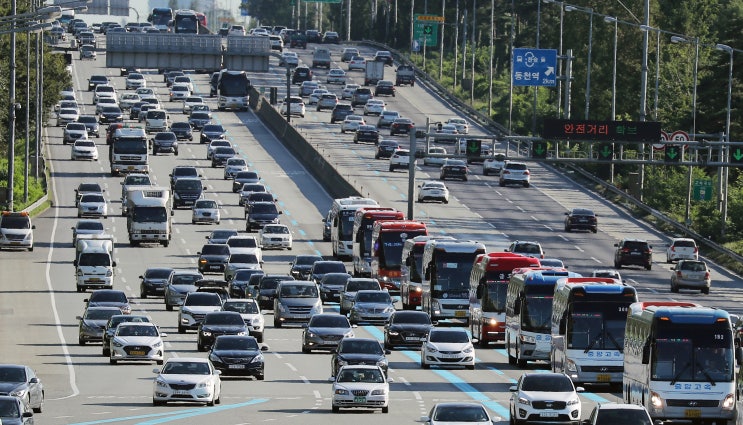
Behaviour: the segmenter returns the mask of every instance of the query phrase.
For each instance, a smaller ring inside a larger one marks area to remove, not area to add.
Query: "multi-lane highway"
[[[51,167],[53,207],[34,220],[36,251],[0,253],[0,275],[3,283],[0,310],[2,318],[0,354],[5,362],[27,364],[35,368],[45,384],[45,412],[35,415],[37,425],[118,423],[125,424],[196,423],[251,424],[274,421],[284,424],[318,424],[339,420],[330,412],[330,355],[321,353],[301,354],[300,328],[274,329],[266,312],[266,381],[223,379],[222,404],[214,407],[184,405],[152,406],[153,364],[122,364],[111,366],[97,345],[77,346],[77,316],[83,312],[85,295],[75,292],[70,227],[77,221],[73,190],[82,180],[102,183],[113,210],[104,225],[117,238],[115,287],[132,296],[134,312],[149,315],[166,334],[166,356],[205,356],[196,350],[196,334],[177,334],[175,312],[167,312],[160,298],[139,299],[139,275],[149,266],[195,267],[196,255],[214,225],[191,225],[190,210],[175,211],[173,241],[168,248],[158,246],[128,247],[124,218],[119,217],[120,178],[110,177],[104,138],[97,139],[101,160],[97,162],[70,162],[69,147],[62,144],[60,128],[47,128],[47,163]],[[415,205],[416,218],[426,221],[434,233],[483,241],[491,251],[504,249],[511,240],[537,240],[543,245],[548,257],[562,258],[572,271],[583,273],[612,265],[613,243],[628,236],[652,240],[656,253],[652,272],[637,268],[621,270],[626,280],[637,287],[641,299],[691,300],[737,312],[743,296],[737,277],[715,267],[711,295],[701,296],[696,292],[669,293],[670,266],[664,263],[667,238],[549,168],[532,164],[532,188],[498,187],[496,177],[482,177],[480,166],[474,165],[469,182],[448,182],[452,197],[450,203]],[[330,256],[330,245],[322,241],[322,219],[332,199],[304,168],[301,158],[294,158],[251,112],[214,112],[215,119],[228,129],[228,137],[277,196],[283,213],[282,221],[294,231],[294,251],[266,251],[264,269],[272,273],[288,273],[288,263],[295,254],[314,253]],[[508,365],[503,347],[477,349],[477,370],[422,370],[417,351],[393,351],[390,356],[391,398],[389,414],[349,411],[340,420],[366,424],[413,422],[439,401],[478,400],[507,422],[508,388],[524,371]],[[339,124],[329,125],[329,113],[308,108],[307,117],[293,121],[308,140],[321,146],[325,156],[363,193],[388,206],[406,210],[407,172],[388,173],[385,160],[373,160],[373,145],[354,145],[351,134],[341,134]],[[151,173],[158,184],[166,184],[170,170],[177,165],[198,165],[208,188],[206,195],[222,205],[222,227],[244,230],[243,210],[220,169],[213,169],[205,158],[206,146],[194,142],[181,144],[180,154],[151,157]],[[434,122],[456,114],[429,91],[418,85],[399,88],[395,98],[386,98],[387,106],[422,124],[428,116]],[[105,55],[96,61],[73,63],[73,79],[84,113],[93,113],[92,94],[86,90],[89,75],[108,74],[121,92],[125,84],[117,69],[104,69]],[[599,216],[599,233],[566,233],[561,230],[565,210],[580,206],[594,209]],[[606,387],[589,387],[583,397],[585,417],[594,403],[622,397]],[[273,67],[270,74],[250,76],[255,86],[283,86],[284,70]],[[151,71],[146,78],[164,102],[168,95],[161,76]],[[382,339],[381,327],[359,326],[356,335]],[[418,166],[417,180],[439,177],[437,168]],[[195,75],[197,94],[208,95],[207,75]],[[166,102],[172,120],[185,120],[179,104]],[[311,62],[310,49],[298,52],[305,63]],[[529,364],[528,371],[546,370],[546,364]],[[333,47],[333,59],[339,62],[340,47]],[[349,73],[352,80],[360,82],[360,73]],[[325,71],[317,71],[316,77],[324,82]],[[396,137],[405,146],[407,137]],[[337,304],[326,307],[337,312]]]

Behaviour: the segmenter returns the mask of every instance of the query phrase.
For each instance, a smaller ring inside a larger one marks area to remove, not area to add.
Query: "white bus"
[[[375,200],[368,198],[353,196],[351,197],[334,199],[328,219],[332,222],[330,224],[332,251],[333,255],[338,258],[351,258],[353,251],[353,229],[355,217],[355,213],[358,208],[368,206],[379,206]]]
[[[508,284],[506,303],[506,314],[505,343],[509,364],[525,367],[528,361],[542,360],[547,362],[551,353],[551,329],[552,303],[554,296],[555,285],[559,279],[571,277],[581,277],[581,275],[558,268],[522,268],[513,271]]]
[[[625,402],[645,406],[653,420],[690,420],[694,423],[730,423],[736,419],[735,353],[730,317],[726,311],[683,302],[638,302],[630,306],[626,326],[624,349],[623,395]]]
[[[551,334],[552,349],[550,359],[552,371],[565,373],[576,383],[603,383],[618,384],[622,382],[625,325],[629,306],[638,300],[635,288],[616,279],[586,277],[560,279],[555,289],[552,307]]]

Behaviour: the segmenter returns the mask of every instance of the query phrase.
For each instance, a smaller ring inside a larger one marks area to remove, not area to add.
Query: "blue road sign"
[[[514,86],[548,86],[555,87],[557,78],[556,74],[557,68],[557,51],[553,49],[542,49],[516,48],[514,49],[512,69],[513,71],[512,77]]]

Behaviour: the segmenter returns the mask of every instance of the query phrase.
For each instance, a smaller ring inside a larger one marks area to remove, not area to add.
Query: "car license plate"
[[[130,353],[131,355],[140,356],[144,356],[146,354],[145,351],[131,351]]]
[[[186,390],[174,390],[173,393],[175,395],[189,395],[189,392]]]
[[[455,317],[466,317],[468,312],[465,310],[459,310],[455,312]]]
[[[699,409],[685,409],[685,413],[684,414],[686,418],[700,418],[701,416],[701,410]]]
[[[540,413],[541,418],[542,417],[553,418],[555,418],[559,416],[557,412],[544,412]]]
[[[212,265],[211,267],[210,265],[210,270],[217,270],[221,267],[217,265]]]
[[[405,340],[408,341],[419,341],[422,340],[418,337],[406,337]]]
[[[354,402],[357,403],[365,403],[366,401],[366,397],[354,397]]]
[[[631,252],[630,255],[634,256],[638,256],[642,253],[638,252]]]
[[[230,369],[245,369],[245,365],[241,364],[232,364],[227,367]]]
[[[99,278],[92,278],[88,279],[88,282],[101,282],[101,279]]]
[[[611,378],[611,375],[609,374],[599,374],[597,377],[597,381],[600,382],[610,382]]]
[[[133,166],[128,166],[127,169],[131,171],[132,169],[133,171],[135,167]]]
[[[22,243],[18,242],[12,242],[9,244],[14,245],[19,245]]]

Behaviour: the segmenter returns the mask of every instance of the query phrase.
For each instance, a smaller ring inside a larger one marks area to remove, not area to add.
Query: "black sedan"
[[[123,113],[121,109],[117,106],[104,106],[99,115],[99,119],[100,123],[114,123],[123,122]]]
[[[429,331],[433,326],[428,313],[421,311],[396,311],[392,315],[384,328],[384,345],[385,349],[392,349],[393,347],[402,346],[416,348],[420,348],[422,341],[424,342]]]
[[[264,345],[260,346],[255,337],[244,335],[220,335],[214,342],[209,355],[209,359],[216,369],[220,371],[222,376],[228,376],[232,375],[243,376],[253,376],[258,380],[264,380],[264,361],[262,352],[268,350],[268,347]]]
[[[138,276],[141,280],[140,287],[140,297],[145,299],[150,295],[155,295],[162,296],[164,293],[164,289],[169,277],[173,270],[172,268],[164,267],[155,267],[146,269],[145,274]]]
[[[231,311],[214,311],[206,314],[200,324],[198,330],[197,347],[198,351],[204,351],[213,345],[216,338],[223,335],[249,335],[249,330],[242,317],[239,313]]]
[[[574,229],[589,230],[594,233],[597,233],[597,216],[592,210],[580,208],[575,208],[570,211],[565,213],[566,216],[564,224],[564,229],[567,233]]]
[[[375,155],[375,159],[386,158],[390,158],[395,151],[400,148],[398,142],[391,140],[382,140],[379,141]]]
[[[290,267],[290,275],[296,279],[301,280],[306,280],[309,276],[309,274],[313,264],[317,261],[323,260],[323,257],[318,255],[298,255],[289,263]]]
[[[33,369],[25,365],[7,364],[0,364],[0,394],[7,395],[13,395],[23,400],[28,407],[33,409],[34,412],[39,413],[42,411],[44,399],[44,391],[43,386]],[[4,416],[3,416],[3,424],[6,424]]]
[[[376,145],[379,141],[379,133],[376,127],[372,125],[360,125],[358,129],[355,133],[354,139],[354,143],[365,142],[370,142]]]
[[[231,147],[220,146],[215,149],[211,156],[211,164],[212,168],[219,166],[224,166],[227,160],[237,155],[235,149]]]
[[[333,353],[331,361],[331,368],[332,376],[335,376],[339,369],[344,365],[364,364],[371,365],[378,365],[387,375],[388,365],[388,360],[386,356],[392,352],[384,349],[378,340],[371,338],[345,338],[340,341],[337,348]]]
[[[188,122],[183,121],[181,122],[175,122],[171,124],[170,129],[171,132],[175,133],[178,140],[186,140],[193,141],[193,136],[191,127]]]
[[[204,125],[201,131],[200,140],[200,144],[209,144],[212,140],[216,140],[224,138],[226,131],[222,125],[218,124],[207,124],[209,125]]]
[[[230,255],[230,247],[225,244],[205,244],[197,254],[199,255],[198,262],[198,270],[202,273],[224,273],[226,263]]]
[[[409,134],[410,131],[415,125],[410,119],[406,118],[399,118],[394,120],[390,127],[390,135],[393,136],[399,134]]]
[[[230,297],[237,298],[249,298],[254,295],[250,292],[249,284],[251,279],[255,274],[261,276],[266,273],[262,270],[258,269],[240,269],[235,274],[233,278],[229,281],[228,290]]]

